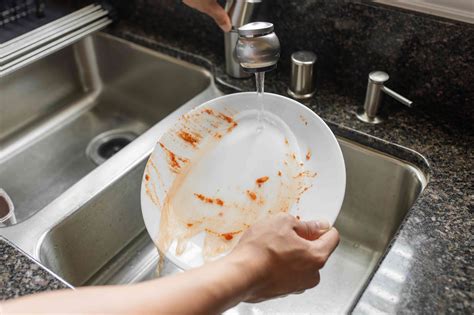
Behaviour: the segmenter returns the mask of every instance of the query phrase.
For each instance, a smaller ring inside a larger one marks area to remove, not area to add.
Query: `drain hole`
[[[108,141],[104,143],[99,146],[98,151],[99,156],[105,159],[107,159],[111,157],[131,142],[131,140],[123,138],[116,138]]]
[[[99,165],[103,163],[122,149],[135,139],[137,136],[135,133],[127,131],[121,130],[112,130],[101,134],[94,138],[88,146],[86,150],[87,155],[95,164]]]

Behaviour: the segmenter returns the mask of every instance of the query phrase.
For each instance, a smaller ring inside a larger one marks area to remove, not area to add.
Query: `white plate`
[[[345,165],[338,142],[326,124],[316,114],[300,103],[285,97],[267,93],[260,99],[254,92],[226,95],[207,102],[182,116],[175,125],[160,138],[148,162],[144,173],[141,191],[142,211],[147,230],[157,246],[170,260],[183,269],[197,267],[230,251],[244,231],[255,221],[281,211],[286,211],[305,220],[325,219],[334,224],[343,201],[345,189]],[[263,101],[265,110],[259,122],[258,115]]]

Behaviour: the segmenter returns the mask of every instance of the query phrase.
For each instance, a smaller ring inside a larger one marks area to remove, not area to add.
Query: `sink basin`
[[[212,80],[208,72],[204,69],[105,34],[99,34],[84,39],[77,43],[0,79],[2,93],[0,111],[0,185],[9,195],[15,206],[16,219],[19,223],[43,208],[96,167],[100,160],[90,155],[101,154],[107,158],[179,107],[209,87]],[[104,139],[94,138],[102,134]],[[87,152],[88,145],[93,152]],[[90,144],[94,140],[100,144]]]
[[[335,225],[341,233],[341,243],[322,272],[322,280],[319,286],[302,294],[256,304],[240,304],[230,312],[246,314],[311,312],[316,307],[319,312],[336,313],[347,311],[357,298],[395,234],[406,214],[426,184],[426,178],[418,167],[388,155],[340,138],[341,145],[347,169],[347,189],[342,209]],[[144,158],[132,168],[105,188],[73,214],[52,228],[44,237],[38,250],[40,261],[65,280],[75,286],[102,284],[132,283],[156,277],[155,272],[158,254],[144,228],[139,201],[141,178],[146,161]],[[179,271],[171,262],[165,261],[164,275],[171,274]]]

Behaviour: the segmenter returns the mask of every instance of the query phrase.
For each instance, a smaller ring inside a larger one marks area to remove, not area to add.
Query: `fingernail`
[[[322,230],[329,230],[331,227],[330,223],[328,221],[324,220],[320,220],[316,221],[317,224],[319,229]]]

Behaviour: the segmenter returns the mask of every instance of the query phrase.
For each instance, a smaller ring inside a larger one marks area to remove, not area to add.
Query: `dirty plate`
[[[147,230],[161,252],[182,269],[189,269],[226,254],[233,248],[244,231],[256,221],[281,212],[288,212],[305,220],[325,219],[334,224],[343,201],[345,186],[345,166],[339,145],[329,128],[316,114],[301,104],[285,97],[267,93],[262,98],[253,93],[237,93],[212,100],[183,115],[174,126],[160,138],[148,162],[144,173],[141,192],[142,211]],[[260,112],[262,102],[265,110]]]

